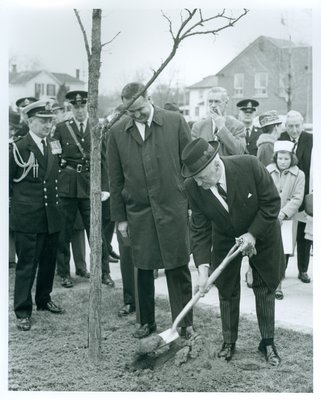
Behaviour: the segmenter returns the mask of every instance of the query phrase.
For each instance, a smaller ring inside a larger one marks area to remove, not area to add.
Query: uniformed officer
[[[77,212],[79,209],[89,240],[90,222],[90,129],[87,108],[87,102],[88,92],[80,90],[67,92],[66,99],[71,103],[72,118],[56,126],[54,136],[60,143],[62,148],[61,161],[62,170],[59,176],[59,195],[60,195],[64,219],[63,229],[59,241],[59,249],[64,253],[64,265],[60,272],[62,279],[61,285],[68,288],[74,286],[70,276],[69,257],[69,247],[73,228]],[[102,200],[109,198],[108,187],[108,182],[106,164],[106,151],[102,150]],[[77,271],[78,275],[89,278],[89,273],[86,269],[82,271]]]
[[[16,269],[14,295],[14,308],[17,319],[17,327],[22,330],[27,330],[31,329],[32,299],[31,292],[36,273],[37,277],[35,299],[38,310],[47,310],[53,313],[60,313],[64,311],[52,301],[50,296],[54,279],[58,238],[61,227],[61,217],[59,209],[58,184],[59,153],[61,149],[59,143],[49,137],[52,121],[52,112],[47,109],[47,102],[39,101],[26,106],[24,110],[29,127],[29,133],[12,143],[9,158],[9,191],[11,199],[10,220],[10,225],[15,232],[15,242],[18,259]]]
[[[259,105],[259,102],[253,99],[246,99],[238,102],[237,105],[240,111],[239,116],[239,120],[243,123],[245,127],[246,139],[246,152],[251,155],[257,155],[257,147],[256,143],[258,138],[262,132],[261,129],[253,125],[253,121],[256,115],[256,109]]]

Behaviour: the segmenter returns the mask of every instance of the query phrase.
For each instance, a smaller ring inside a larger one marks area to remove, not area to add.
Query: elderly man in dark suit
[[[274,323],[275,291],[280,281],[284,267],[284,258],[278,214],[280,209],[280,198],[272,180],[265,168],[254,156],[243,156],[219,157],[219,143],[212,147],[204,139],[200,138],[186,146],[182,155],[184,166],[181,173],[187,178],[185,185],[192,212],[193,257],[199,272],[199,283],[201,292],[205,290],[212,245],[214,249],[214,268],[218,266],[237,239],[242,240],[242,253],[250,257],[250,264],[253,270],[253,290],[255,295],[257,318],[262,339],[258,347],[271,365],[278,365],[280,361],[274,342]],[[240,272],[242,257],[241,254],[231,262],[216,281],[219,294],[224,344],[217,356],[230,360],[233,355],[238,334],[240,291]]]
[[[208,94],[207,102],[208,108],[208,117],[194,123],[191,132],[193,139],[202,138],[211,143],[220,142],[220,155],[233,155],[244,154],[246,149],[245,134],[244,125],[234,117],[226,114],[226,108],[229,101],[229,97],[225,88],[221,87],[213,87]]]
[[[288,112],[285,123],[286,131],[282,133],[279,140],[289,140],[295,143],[294,146],[294,151],[298,159],[298,167],[305,173],[305,188],[304,195],[310,193],[310,184],[311,162],[313,143],[313,137],[310,133],[303,131],[303,116],[298,112],[293,110]],[[299,273],[298,278],[304,283],[310,283],[310,278],[307,273],[308,270],[312,241],[305,238],[305,231],[306,221],[303,214],[298,223],[297,234],[297,261]],[[299,210],[300,211],[304,210],[304,201]]]
[[[244,124],[245,128],[246,149],[246,153],[252,155],[257,155],[257,141],[259,137],[262,132],[261,129],[253,125],[253,123],[256,113],[256,109],[259,105],[259,102],[253,99],[246,99],[239,101],[236,105],[239,109],[239,120]]]
[[[12,143],[9,160],[9,191],[11,199],[10,220],[10,225],[15,232],[15,241],[18,260],[16,267],[14,298],[14,308],[17,319],[17,327],[24,331],[31,329],[32,299],[31,292],[36,273],[37,277],[35,300],[38,310],[47,310],[53,313],[61,313],[62,309],[52,301],[50,295],[53,285],[59,232],[61,228],[61,217],[59,209],[58,189],[57,184],[59,163],[58,155],[61,151],[60,144],[49,137],[50,130],[52,125],[52,112],[46,109],[46,102],[38,101],[24,107],[30,131],[23,137]]]
[[[187,201],[180,172],[182,150],[191,139],[188,125],[179,113],[164,110],[153,106],[149,96],[146,92],[129,106],[134,96],[145,88],[142,84],[133,82],[125,86],[122,91],[122,101],[127,110],[127,114],[111,128],[108,144],[108,155],[111,201],[111,211],[112,219],[118,222],[118,229],[124,238],[129,238],[132,248],[133,260],[137,273],[137,288],[139,305],[136,304],[136,311],[140,316],[140,325],[133,335],[138,338],[143,338],[156,330],[155,313],[154,269],[164,268],[168,286],[172,317],[174,319],[190,299],[192,294],[191,277],[188,265],[189,260],[188,241],[188,218]],[[182,334],[192,330],[192,313],[190,312],[182,322]]]

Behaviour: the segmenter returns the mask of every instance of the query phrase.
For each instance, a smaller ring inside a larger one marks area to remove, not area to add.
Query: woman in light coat
[[[285,221],[293,220],[301,205],[304,197],[305,177],[304,172],[298,169],[296,156],[293,152],[293,147],[294,143],[290,141],[276,141],[274,145],[274,151],[273,162],[266,167],[272,178],[279,192],[281,200],[281,207],[278,218],[281,224]],[[292,226],[292,249],[285,249],[286,265],[287,266],[289,255],[293,254],[294,246],[296,241],[295,238],[296,226]],[[280,282],[280,284],[276,291],[276,299],[283,299],[284,296]],[[284,236],[284,230],[282,233],[283,244],[285,245],[285,241],[290,238]]]

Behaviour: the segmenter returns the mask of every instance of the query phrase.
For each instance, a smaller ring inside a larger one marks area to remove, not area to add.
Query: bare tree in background
[[[99,360],[101,353],[101,197],[101,183],[100,156],[102,132],[102,128],[108,130],[125,112],[119,114],[118,118],[114,118],[111,123],[104,126],[97,124],[98,92],[101,50],[105,44],[101,44],[101,9],[94,9],[92,13],[92,47],[90,51],[86,33],[77,10],[74,11],[83,34],[89,67],[88,98],[89,115],[91,126],[91,165],[90,169],[91,189],[91,230],[90,234],[91,256],[90,262],[91,276],[89,316],[89,353],[92,360]],[[175,33],[172,20],[162,11],[163,17],[168,21],[170,34],[172,38],[172,49],[167,57],[145,85],[143,90],[136,95],[128,105],[129,108],[152,84],[175,56],[180,44],[186,39],[193,36],[208,35],[217,36],[222,31],[233,26],[249,12],[246,8],[236,17],[229,15],[225,9],[213,16],[204,17],[201,9],[184,9],[180,14],[180,24]]]

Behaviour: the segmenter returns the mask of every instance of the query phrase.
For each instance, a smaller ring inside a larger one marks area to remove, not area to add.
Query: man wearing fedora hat
[[[280,199],[276,188],[267,170],[254,156],[241,156],[219,157],[219,142],[213,147],[200,138],[188,144],[183,151],[182,157],[183,165],[182,174],[186,179],[185,186],[192,211],[191,227],[192,237],[192,252],[199,274],[199,286],[201,291],[205,291],[211,257],[211,248],[214,247],[214,269],[218,266],[237,239],[241,239],[243,244],[241,246],[242,254],[250,257],[250,264],[253,269],[253,289],[256,301],[256,310],[259,327],[262,339],[259,345],[259,349],[271,365],[278,365],[280,361],[274,342],[274,321],[275,291],[280,281],[284,267],[284,258],[279,220]],[[233,260],[221,274],[214,284],[218,287],[224,344],[217,356],[230,360],[233,355],[238,334],[240,291],[240,272],[242,256],[240,255]]]
[[[258,138],[262,132],[261,129],[253,125],[253,121],[255,117],[256,113],[256,109],[259,105],[259,102],[253,99],[246,99],[239,101],[236,105],[239,109],[239,120],[243,123],[245,127],[246,149],[246,153],[256,156],[257,152],[257,146],[256,141],[257,143]]]
[[[24,331],[31,329],[32,300],[31,291],[37,271],[37,278],[35,300],[38,310],[47,310],[53,313],[62,313],[63,310],[52,301],[50,295],[53,285],[59,232],[61,228],[61,218],[59,206],[58,187],[58,163],[59,147],[55,141],[49,137],[53,116],[49,103],[42,101],[37,101],[25,107],[24,111],[29,127],[29,133],[12,143],[9,158],[9,192],[11,200],[10,217],[10,226],[15,232],[15,242],[18,259],[16,267],[14,298],[14,308],[17,319],[17,327]]]

